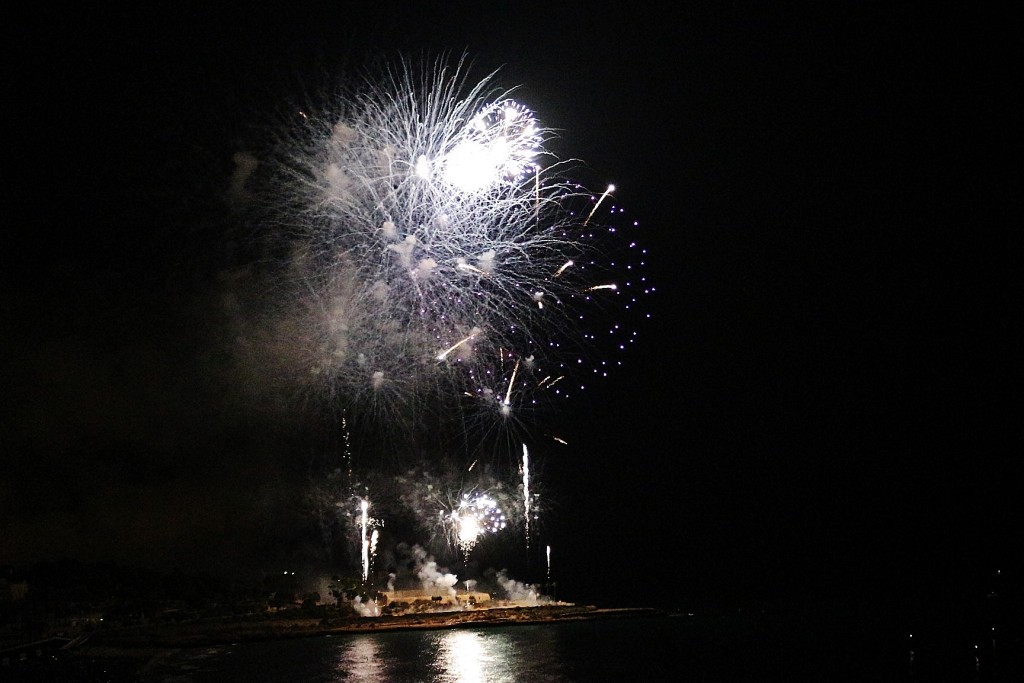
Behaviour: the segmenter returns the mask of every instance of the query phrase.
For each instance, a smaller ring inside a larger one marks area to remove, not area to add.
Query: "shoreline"
[[[379,633],[397,631],[446,629],[472,627],[491,627],[632,617],[664,616],[667,612],[653,608],[600,608],[589,605],[543,605],[526,607],[509,607],[371,617],[340,615],[336,618],[311,618],[303,615],[249,619],[141,626],[115,630],[94,632],[73,648],[76,653],[88,656],[125,655],[144,650],[161,650],[223,645],[236,643],[345,634]]]

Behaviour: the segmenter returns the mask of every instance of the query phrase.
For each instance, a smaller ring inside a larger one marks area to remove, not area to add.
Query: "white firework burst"
[[[609,192],[597,199],[583,187],[565,179],[565,166],[544,149],[551,136],[527,107],[493,85],[494,72],[473,84],[462,61],[450,66],[441,60],[418,69],[405,62],[351,89],[283,133],[269,159],[269,198],[290,262],[280,335],[288,335],[300,349],[292,353],[307,383],[378,413],[400,415],[408,404],[468,397],[505,418],[557,384],[590,332],[579,308],[618,294],[600,268],[603,235],[593,216]]]

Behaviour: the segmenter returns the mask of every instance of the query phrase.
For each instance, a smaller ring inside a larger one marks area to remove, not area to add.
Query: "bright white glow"
[[[445,161],[445,176],[448,181],[464,192],[471,192],[480,190],[492,183],[496,179],[498,166],[493,151],[476,141],[469,140],[461,143],[449,153]]]
[[[443,156],[444,180],[466,194],[479,192],[504,181],[516,181],[528,169],[533,168],[533,160],[540,148],[541,142],[537,126],[530,111],[511,99],[491,105],[476,116],[468,127],[466,139],[460,140]]]
[[[484,644],[483,636],[476,632],[465,630],[451,630],[444,633],[444,639],[439,653],[441,661],[441,670],[448,674],[441,680],[450,681],[454,683],[479,683],[483,681],[493,680],[493,676],[489,676],[486,666],[490,659]]]
[[[481,533],[481,529],[478,520],[470,515],[465,516],[460,516],[459,521],[459,537],[460,543],[467,544],[475,543]]]
[[[420,155],[417,160],[415,170],[418,177],[426,179],[429,179],[431,171],[429,162],[425,155]]]
[[[456,511],[451,512],[450,519],[455,528],[457,542],[465,555],[469,554],[477,543],[482,535],[499,532],[506,527],[507,521],[505,516],[495,499],[487,495],[465,495]]]

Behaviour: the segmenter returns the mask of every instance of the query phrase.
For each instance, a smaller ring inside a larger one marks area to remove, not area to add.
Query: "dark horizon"
[[[614,200],[639,221],[657,291],[621,368],[577,398],[521,424],[555,508],[543,522],[558,584],[582,602],[644,602],[645,590],[677,585],[682,603],[908,594],[973,595],[998,569],[1020,586],[1019,498],[1021,438],[1017,415],[1020,275],[1012,238],[1019,220],[1015,165],[1022,144],[1009,101],[1020,21],[995,8],[779,7],[740,3],[690,4],[663,14],[627,7],[606,15],[573,3],[537,15],[496,9],[419,9],[199,11],[147,9],[37,16],[12,44],[18,70],[9,107],[15,180],[0,285],[4,390],[0,427],[0,566],[68,556],[90,561],[123,560],[167,567],[203,562],[214,568],[272,565],[300,552],[301,499],[313,463],[340,456],[341,430],[329,405],[309,405],[267,391],[258,367],[247,375],[224,371],[235,341],[223,311],[226,277],[252,246],[224,205],[235,152],[246,151],[302,92],[380,59],[466,53],[478,77],[492,71],[559,134],[553,143],[561,156],[581,159],[590,181],[617,184]],[[494,556],[542,583],[537,559]],[[360,455],[362,467],[387,457],[382,446]]]

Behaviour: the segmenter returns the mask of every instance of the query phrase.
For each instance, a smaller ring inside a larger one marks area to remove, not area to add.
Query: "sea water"
[[[905,634],[883,622],[850,623],[843,615],[773,617],[740,614],[711,618],[677,615],[511,626],[472,626],[448,629],[320,636],[180,650],[160,660],[141,677],[144,683],[224,682],[423,683],[482,683],[628,681],[638,683],[665,681],[805,680],[880,681],[967,680],[1010,680],[973,655],[968,643],[955,651],[945,648],[914,652]]]

